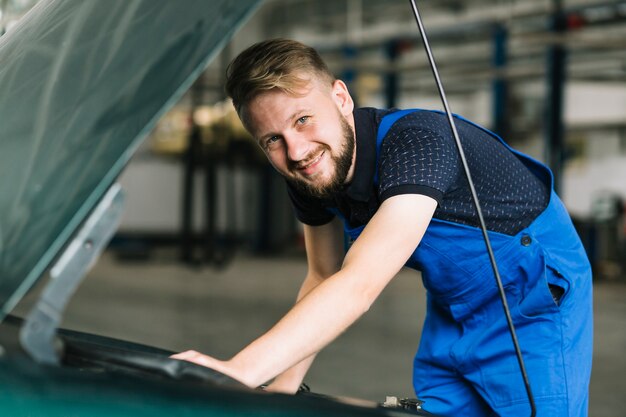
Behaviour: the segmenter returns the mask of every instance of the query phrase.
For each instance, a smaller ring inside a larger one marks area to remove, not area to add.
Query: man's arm
[[[175,358],[188,360],[210,367],[228,375],[251,387],[256,387],[315,354],[338,336],[368,310],[383,289],[402,267],[419,243],[436,208],[436,200],[426,196],[409,194],[395,196],[385,200],[346,255],[341,269],[315,287],[294,306],[275,326],[228,361],[220,361],[197,352],[189,351],[174,356]]]
[[[340,270],[344,255],[343,226],[340,220],[336,218],[331,222],[321,226],[314,226],[304,225],[304,231],[305,245],[307,256],[308,270],[297,297],[297,303],[312,290],[327,278],[331,276]],[[314,354],[299,363],[278,376],[265,390],[274,392],[296,393],[316,355]]]

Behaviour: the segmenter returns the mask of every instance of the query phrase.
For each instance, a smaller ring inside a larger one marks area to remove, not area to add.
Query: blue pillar
[[[398,90],[398,75],[396,70],[392,69],[387,71],[384,77],[385,93],[385,103],[386,108],[392,108],[397,106]],[[385,54],[389,64],[393,68],[395,63],[400,55],[400,42],[397,40],[391,40],[385,44]]]
[[[508,82],[505,78],[499,77],[495,77],[492,83],[492,112],[493,116],[492,123],[492,130],[506,140],[510,131],[508,104]],[[495,25],[493,29],[493,66],[495,70],[505,69],[507,65],[508,30],[502,25]]]
[[[354,86],[357,76],[357,72],[354,67],[353,64],[354,59],[358,56],[358,49],[351,45],[345,45],[342,49],[343,57],[345,61],[344,64],[344,68],[340,76],[340,77],[346,84],[355,102],[355,107],[358,107],[359,98],[356,96]]]
[[[554,175],[554,185],[557,192],[561,189],[562,175],[564,156],[563,100],[566,77],[566,50],[564,46],[556,44],[549,47],[547,54],[547,77],[545,139],[545,160],[552,170]],[[554,34],[564,33],[567,28],[567,18],[562,8],[561,1],[555,0],[556,8],[550,19],[550,29]]]

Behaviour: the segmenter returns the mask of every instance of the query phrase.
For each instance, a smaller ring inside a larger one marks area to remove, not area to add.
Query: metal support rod
[[[468,182],[472,197],[479,220],[481,229],[498,288],[500,297],[503,307],[520,369],[525,386],[531,409],[531,417],[535,417],[536,413],[535,403],[530,384],[517,338],[514,325],[511,316],[502,282],[488,235],[483,215],[462,146],[451,111],[450,110],[434,59],[420,15],[415,0],[410,0],[414,16],[416,20],[428,58],[437,86],[456,144]]]
[[[20,330],[20,342],[25,351],[39,363],[54,365],[60,364],[62,357],[63,345],[56,337],[57,328],[61,323],[64,310],[71,297],[95,262],[106,247],[120,223],[124,205],[124,194],[119,184],[114,184],[103,197],[57,261],[50,270],[50,280],[35,305],[28,314]]]

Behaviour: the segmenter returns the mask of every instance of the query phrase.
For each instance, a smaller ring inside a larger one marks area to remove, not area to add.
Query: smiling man
[[[267,390],[295,393],[316,354],[365,313],[397,272],[405,265],[419,270],[428,293],[427,316],[414,366],[414,387],[426,410],[442,415],[486,416],[490,415],[527,416],[529,407],[468,187],[445,115],[433,111],[357,109],[343,81],[335,79],[314,49],[292,40],[274,39],[251,46],[234,60],[228,71],[227,90],[245,127],[258,141],[274,168],[285,177],[296,214],[304,224],[308,271],[294,306],[274,327],[227,362],[191,350],[174,356],[216,369],[252,387],[272,380]],[[547,167],[513,150],[492,132],[459,117],[458,126],[503,279],[540,416],[584,416],[587,412],[587,393],[591,367],[592,334],[591,313],[591,274],[587,258],[564,207],[552,189],[552,177]],[[344,256],[343,233],[347,233],[353,243]]]

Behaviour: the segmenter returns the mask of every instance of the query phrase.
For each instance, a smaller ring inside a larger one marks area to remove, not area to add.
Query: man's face
[[[322,85],[321,81],[314,79],[309,84],[308,88],[302,91],[302,95],[294,96],[275,90],[260,94],[248,103],[244,110],[246,126],[258,142],[277,171],[300,190],[316,197],[325,198],[337,191],[352,178],[355,150],[355,143],[352,114],[353,104],[346,87],[341,81],[336,81],[332,86]]]

